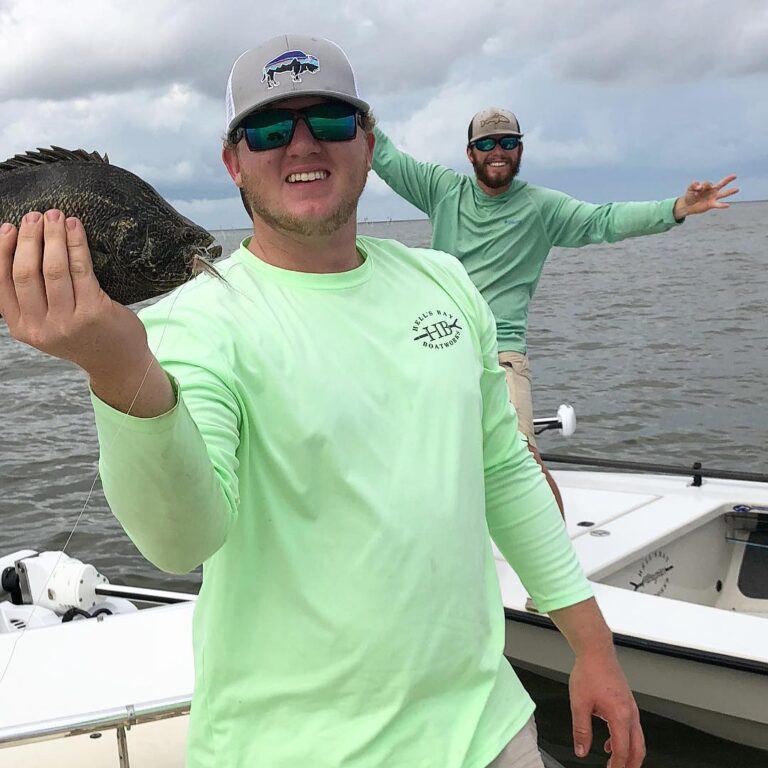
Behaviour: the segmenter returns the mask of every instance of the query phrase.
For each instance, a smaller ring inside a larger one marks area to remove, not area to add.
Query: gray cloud
[[[329,7],[305,0],[295,0],[288,16],[283,6],[221,2],[154,0],[69,0],[0,0],[0,159],[31,148],[53,144],[106,151],[115,163],[141,174],[163,194],[218,227],[242,221],[239,200],[219,159],[224,87],[229,68],[239,53],[268,37],[287,31],[307,32],[335,40],[346,50],[355,68],[361,92],[370,100],[383,127],[416,157],[469,171],[464,154],[465,126],[472,113],[492,103],[518,110],[527,135],[525,173],[533,181],[567,184],[570,192],[597,200],[616,194],[625,198],[661,194],[691,178],[735,170],[749,178],[744,197],[757,196],[768,187],[764,136],[768,130],[768,7],[760,0],[700,0],[617,3],[607,0],[525,0],[421,1],[342,0]],[[373,184],[362,205],[368,217],[405,210],[389,193]]]
[[[691,82],[710,77],[723,77],[768,72],[768,6],[761,0],[732,0],[726,4],[712,0],[654,0],[643,3],[617,3],[606,0],[597,0],[568,4],[546,0],[539,7],[540,13],[548,6],[559,19],[549,30],[550,38],[546,59],[553,72],[565,80],[654,85]],[[544,16],[533,16],[527,29],[535,47],[548,27]]]
[[[478,0],[469,8],[463,0],[368,2],[341,2],[332,11],[306,0],[297,0],[292,6],[290,28],[332,38],[347,50],[366,89],[382,96],[437,88],[456,76],[487,78],[508,67],[510,75],[531,62],[565,80],[650,83],[681,82],[709,77],[768,72],[768,8],[762,0],[730,0],[727,6],[713,0],[653,0],[646,3],[618,4],[610,0],[583,0],[578,3],[544,0],[534,4],[522,1]],[[51,0],[6,0],[0,7],[0,72],[0,98],[63,100],[181,83],[211,98],[220,98],[230,64],[239,53],[266,37],[286,31],[285,10],[224,0],[216,4],[194,0],[182,4],[165,0],[114,0],[108,3],[83,0],[62,3]]]
[[[460,0],[414,4],[408,0],[388,2],[350,2],[335,4],[333,13],[309,0],[295,1],[287,29],[284,9],[224,0],[216,4],[191,0],[181,4],[164,0],[115,0],[109,3],[78,0],[62,4],[51,0],[7,0],[0,10],[0,70],[9,75],[0,81],[0,98],[59,100],[183,83],[210,97],[221,97],[229,68],[238,54],[269,36],[289,31],[306,31],[335,40],[346,50],[355,64],[359,81],[377,92],[394,93],[440,84],[467,59],[472,61],[494,30],[498,17],[504,13],[501,0],[477,0],[468,14],[466,4]]]

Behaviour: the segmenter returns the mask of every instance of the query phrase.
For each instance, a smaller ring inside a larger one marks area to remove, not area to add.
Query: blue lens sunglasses
[[[230,136],[232,142],[237,143],[241,138],[245,138],[249,150],[257,152],[288,146],[293,138],[298,121],[303,120],[314,138],[319,141],[337,142],[350,141],[355,138],[358,125],[363,126],[362,113],[352,105],[341,102],[326,102],[295,110],[281,108],[269,109],[248,114]]]
[[[469,147],[474,147],[483,152],[490,152],[498,143],[503,150],[510,151],[518,147],[521,142],[521,138],[513,136],[504,136],[499,139],[492,137],[485,137],[469,142]]]

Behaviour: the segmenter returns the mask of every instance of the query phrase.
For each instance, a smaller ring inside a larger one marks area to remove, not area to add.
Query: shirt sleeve
[[[539,188],[529,191],[542,217],[545,229],[553,246],[575,247],[604,242],[615,242],[628,238],[665,232],[682,222],[676,220],[673,213],[676,198],[661,201],[608,203],[599,205],[580,201],[558,191]]]
[[[489,309],[478,293],[476,299],[483,362],[481,388],[483,404],[484,457],[486,517],[491,536],[499,549],[519,577],[540,611],[545,613],[575,604],[592,596],[592,590],[579,563],[553,495],[541,469],[528,448],[527,442],[517,428],[517,415],[509,400],[504,371],[498,364],[495,322]]]
[[[236,516],[239,502],[237,477],[240,410],[232,389],[214,368],[184,360],[183,349],[198,343],[192,338],[173,346],[182,329],[171,325],[155,352],[178,393],[175,408],[157,418],[138,418],[115,410],[92,394],[92,398],[100,447],[99,467],[106,498],[113,512],[141,553],[160,569],[175,573],[188,572],[204,562],[222,546]],[[151,346],[154,334],[151,323],[148,328]],[[163,350],[176,352],[173,357],[163,356]]]
[[[459,175],[450,169],[439,165],[418,161],[404,152],[400,151],[377,126],[374,130],[376,140],[372,168],[391,189],[430,217],[439,202],[457,182]]]

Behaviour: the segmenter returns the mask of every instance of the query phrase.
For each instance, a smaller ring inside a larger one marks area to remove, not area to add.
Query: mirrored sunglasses
[[[244,137],[250,151],[263,151],[287,146],[292,141],[298,121],[303,119],[315,140],[334,142],[349,141],[355,138],[358,124],[362,126],[362,115],[354,106],[341,102],[326,102],[296,110],[278,108],[259,111],[246,116],[239,126],[234,130],[231,138],[235,143]]]
[[[486,137],[470,142],[470,145],[484,152],[490,152],[498,143],[503,150],[512,151],[521,143],[520,137],[510,136],[504,136],[498,139],[491,137]]]

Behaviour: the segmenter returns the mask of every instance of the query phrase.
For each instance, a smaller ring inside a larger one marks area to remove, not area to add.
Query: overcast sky
[[[404,149],[419,158],[469,172],[465,154],[466,126],[474,112],[491,105],[515,110],[527,138],[521,177],[593,202],[674,197],[693,179],[717,180],[730,172],[739,174],[740,200],[768,199],[768,3],[764,0],[578,0],[440,0],[361,0],[326,3],[309,0],[269,4],[265,2],[133,0],[92,1],[0,0],[0,160],[35,147],[54,145],[106,152],[113,163],[141,175],[187,216],[212,230],[250,224],[220,159],[224,89],[231,64],[241,52],[278,33],[295,32],[331,38],[346,50],[355,69],[361,95],[373,105],[379,124]],[[359,219],[410,218],[419,215],[372,174],[359,211]]]

